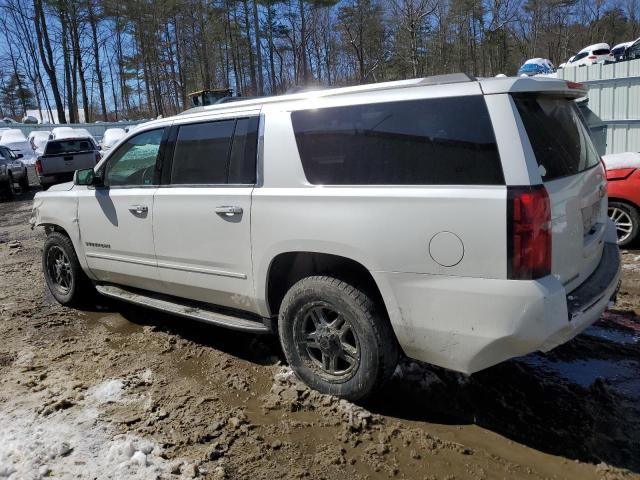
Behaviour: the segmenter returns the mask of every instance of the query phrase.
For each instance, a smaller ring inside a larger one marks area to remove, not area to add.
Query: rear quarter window
[[[564,98],[540,95],[515,95],[514,99],[535,155],[541,177],[545,181],[577,174],[597,165],[600,158],[592,142],[584,121],[574,102]]]
[[[484,97],[471,96],[382,103],[296,111],[292,112],[292,124],[305,175],[310,183],[324,185],[503,185],[504,179],[493,130]]]

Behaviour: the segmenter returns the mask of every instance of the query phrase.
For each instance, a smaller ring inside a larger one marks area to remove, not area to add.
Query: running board
[[[112,298],[179,316],[209,323],[226,328],[247,332],[258,333],[269,333],[270,331],[266,325],[257,320],[228,315],[202,306],[189,301],[181,303],[162,298],[155,294],[135,292],[111,285],[96,285],[96,290],[101,294],[107,297]]]

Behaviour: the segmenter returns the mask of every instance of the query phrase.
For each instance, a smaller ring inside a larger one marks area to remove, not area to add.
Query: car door
[[[250,232],[251,212],[251,196],[256,177],[256,152],[258,120],[257,115],[252,117],[227,118],[173,126],[170,142],[174,146],[171,163],[162,174],[167,183],[157,190],[154,202],[154,237],[160,278],[164,283],[166,293],[203,302],[249,311],[255,311],[252,273]]]
[[[22,173],[22,163],[18,159],[16,154],[7,147],[0,147],[0,156],[5,157],[5,164],[7,169],[12,175],[15,181]]]
[[[129,286],[153,291],[159,289],[160,283],[156,262],[153,238],[153,202],[160,176],[160,166],[167,128],[155,128],[138,133],[119,146],[101,167],[99,173],[103,185],[79,190],[78,218],[81,238],[89,268],[99,281]]]
[[[10,151],[11,161],[10,165],[13,177],[15,179],[21,178],[24,174],[24,164],[19,158],[17,153]]]

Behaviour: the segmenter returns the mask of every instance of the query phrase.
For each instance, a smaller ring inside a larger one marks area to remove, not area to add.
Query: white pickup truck
[[[320,391],[356,400],[369,394],[394,372],[399,354],[469,374],[535,350],[547,351],[574,337],[598,319],[616,293],[621,270],[615,227],[607,217],[607,183],[603,166],[573,99],[585,96],[584,87],[555,79],[503,78],[477,80],[462,74],[279,96],[204,107],[146,124],[123,138],[95,168],[76,172],[75,182],[56,186],[35,196],[32,222],[48,232],[43,251],[43,270],[53,297],[66,306],[81,303],[94,288],[101,294],[200,321],[251,332],[273,332],[279,336],[287,360],[300,379]]]
[[[42,188],[46,190],[52,185],[69,181],[73,178],[75,170],[90,168],[96,165],[99,161],[101,157],[99,152],[99,148],[91,137],[81,137],[79,138],[69,138],[48,140],[43,153],[36,161],[35,168]]]

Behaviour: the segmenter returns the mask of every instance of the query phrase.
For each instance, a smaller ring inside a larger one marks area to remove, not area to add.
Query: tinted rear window
[[[258,117],[231,119],[200,123],[181,125],[178,130],[171,171],[170,180],[172,184],[212,185],[228,184],[254,184],[256,180],[256,157]]]
[[[172,165],[171,184],[226,184],[228,161],[235,120],[219,121],[187,125],[183,125],[179,127]]]
[[[236,123],[229,167],[228,184],[254,184],[256,181],[256,164],[258,121],[256,116],[251,118],[239,119]]]
[[[542,179],[546,181],[579,173],[598,164],[599,156],[592,142],[583,120],[574,102],[563,98],[545,96],[521,95],[514,98],[534,152]]]
[[[92,151],[96,149],[95,145],[88,139],[77,139],[73,140],[48,141],[46,146],[45,155],[53,155],[83,152]]]
[[[490,185],[505,184],[494,134],[485,102],[482,96],[467,96],[307,110],[292,112],[292,121],[298,148],[307,179],[311,184],[334,185],[438,185],[449,184]]]

